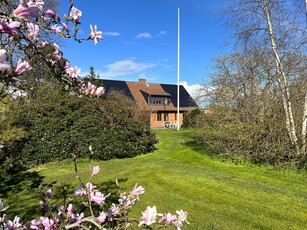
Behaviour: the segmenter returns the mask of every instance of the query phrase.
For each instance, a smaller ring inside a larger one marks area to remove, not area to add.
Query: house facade
[[[127,96],[135,100],[136,104],[142,109],[150,113],[150,124],[151,128],[172,127],[176,127],[178,123],[177,120],[177,85],[165,84],[147,83],[146,79],[139,79],[138,82],[121,81],[109,80],[102,80],[101,84],[105,87],[106,94],[113,90],[123,92]],[[182,125],[185,113],[198,107],[195,102],[183,86],[180,86],[179,93],[179,97],[180,101],[179,106],[179,125]]]

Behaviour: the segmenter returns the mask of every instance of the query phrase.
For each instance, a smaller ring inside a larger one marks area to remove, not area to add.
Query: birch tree
[[[282,59],[286,59],[288,54],[299,52],[304,52],[305,44],[304,30],[302,30],[302,26],[296,15],[290,14],[289,5],[289,1],[277,0],[237,0],[232,3],[228,11],[228,24],[235,27],[235,32],[233,37],[236,39],[236,44],[245,49],[249,49],[251,44],[265,48],[271,49],[271,56],[274,60],[275,74],[274,80],[278,83],[280,92],[282,97],[282,101],[285,118],[285,122],[290,142],[295,149],[297,156],[305,152],[306,127],[307,111],[307,95],[301,100],[306,102],[302,103],[303,111],[303,120],[301,130],[301,135],[298,134],[296,123],[293,112],[292,99],[289,87],[289,82],[293,76],[287,74]]]

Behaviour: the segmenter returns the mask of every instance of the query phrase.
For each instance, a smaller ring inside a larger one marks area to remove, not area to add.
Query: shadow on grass
[[[19,172],[15,172],[10,175],[2,180],[0,183],[0,197],[6,198],[10,192],[13,193],[17,193],[23,190],[31,190],[35,188],[38,188],[43,181],[44,176],[40,176],[38,172],[27,172],[21,171]]]

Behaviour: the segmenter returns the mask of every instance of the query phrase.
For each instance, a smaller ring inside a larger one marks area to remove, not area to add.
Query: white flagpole
[[[178,5],[178,44],[177,65],[177,129],[179,132],[180,126],[180,103],[179,94],[180,84],[179,86],[180,80],[180,9]]]

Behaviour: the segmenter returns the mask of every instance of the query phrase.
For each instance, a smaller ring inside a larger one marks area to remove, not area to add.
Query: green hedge
[[[89,157],[94,159],[107,160],[114,158],[121,158],[132,157],[153,151],[157,142],[156,136],[151,131],[146,121],[140,119],[142,112],[138,110],[134,102],[119,93],[114,92],[103,98],[78,97],[74,95],[69,95],[53,86],[43,86],[33,92],[27,99],[23,99],[18,102],[13,104],[5,116],[12,123],[11,127],[23,129],[25,133],[23,138],[6,143],[5,154],[6,158],[18,158],[24,166],[31,166],[52,161],[56,161],[70,158],[72,154],[82,158]],[[88,149],[91,144],[95,152],[92,156]]]

